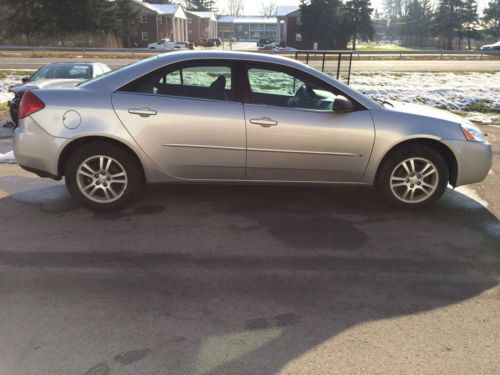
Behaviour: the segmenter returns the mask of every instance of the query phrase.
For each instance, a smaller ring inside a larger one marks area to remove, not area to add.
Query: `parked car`
[[[165,39],[163,39],[157,42],[148,44],[147,48],[149,49],[156,50],[178,50],[185,49],[186,45],[182,42],[176,43],[171,42]]]
[[[493,44],[485,45],[484,44],[481,48],[481,51],[500,51],[500,41],[497,42]]]
[[[144,183],[212,183],[347,184],[376,186],[385,202],[397,207],[418,208],[433,203],[443,194],[448,184],[456,186],[483,181],[491,167],[492,151],[481,130],[460,116],[421,105],[377,102],[321,72],[294,60],[259,53],[186,51],[152,57],[84,83],[73,89],[42,89],[25,93],[21,103],[19,127],[15,130],[14,153],[20,166],[43,177],[64,178],[71,195],[92,210],[115,210],[124,207],[139,193]]]
[[[216,38],[212,38],[210,39],[204,39],[200,41],[196,44],[197,46],[208,47],[217,47],[221,45],[222,43],[221,39]]]
[[[194,43],[189,42],[185,41],[180,41],[182,42],[178,42],[175,44],[181,45],[183,48],[180,49],[186,49],[193,50],[194,48]]]
[[[257,46],[260,47],[274,43],[275,43],[275,42],[269,39],[261,39],[257,42]]]
[[[258,50],[263,50],[270,51],[277,50],[279,48],[278,44],[274,43],[270,44],[267,44],[258,48]]]
[[[112,70],[105,64],[100,63],[82,62],[67,62],[63,63],[54,63],[48,64],[40,68],[32,76],[26,76],[22,78],[22,84],[11,86],[8,90],[15,95],[8,103],[11,118],[14,124],[18,124],[18,110],[21,99],[27,90],[36,90],[41,88],[62,87],[73,87],[85,80],[99,76]]]

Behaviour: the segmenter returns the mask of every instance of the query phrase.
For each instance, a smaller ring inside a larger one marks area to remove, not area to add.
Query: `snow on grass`
[[[6,77],[0,80],[0,103],[4,103],[8,101],[13,97],[12,93],[8,92],[9,87],[16,84],[20,84],[22,76],[14,75],[7,75]]]
[[[426,73],[385,73],[363,74],[353,74],[351,78],[351,85],[355,88],[369,96],[379,99],[418,103],[424,104],[443,109],[468,112],[467,116],[476,121],[487,123],[500,121],[500,73]]]
[[[411,73],[396,73],[382,72],[380,73],[354,73],[351,78],[351,85],[369,96],[379,99],[418,103],[449,110],[460,111],[473,121],[485,123],[500,122],[500,73],[433,73],[429,72]],[[22,76],[16,75],[6,75],[0,82],[0,103],[8,101],[13,95],[7,91],[9,86],[20,83]],[[281,77],[274,76],[272,80],[263,74],[255,74],[253,78],[258,86],[266,87],[272,82],[274,87],[278,78],[286,96],[291,83]],[[230,83],[228,72],[215,71],[209,74],[202,80],[207,86],[220,74],[226,75]],[[197,79],[201,79],[198,74]]]

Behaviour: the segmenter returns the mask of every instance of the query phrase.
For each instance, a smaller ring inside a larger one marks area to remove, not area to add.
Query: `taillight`
[[[27,91],[23,96],[20,103],[19,110],[18,115],[19,113],[19,120],[26,117],[45,108],[45,104],[34,94],[31,91]]]

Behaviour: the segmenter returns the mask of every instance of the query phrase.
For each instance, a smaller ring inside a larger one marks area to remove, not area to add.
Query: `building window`
[[[142,15],[141,18],[141,23],[146,24],[148,23],[148,16],[146,15]]]
[[[148,32],[142,32],[141,37],[143,42],[144,41],[148,41],[149,39],[149,37]]]
[[[302,41],[302,37],[301,33],[296,33],[296,38],[294,39],[298,42],[301,42]]]
[[[188,24],[192,24],[192,19],[191,18],[187,18],[187,22]]]
[[[302,26],[302,22],[301,15],[298,15],[296,18],[296,25],[300,26],[301,24]]]
[[[163,24],[163,18],[161,15],[159,18],[159,24]]]

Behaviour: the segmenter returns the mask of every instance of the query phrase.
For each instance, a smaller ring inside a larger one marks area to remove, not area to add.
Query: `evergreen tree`
[[[482,19],[484,23],[485,28],[489,34],[493,37],[498,38],[500,37],[500,0],[491,0],[488,4],[484,11],[483,17]]]
[[[187,5],[187,9],[189,10],[198,11],[205,11],[216,12],[217,8],[215,0],[190,0]]]
[[[320,49],[345,49],[350,38],[349,26],[345,14],[344,6],[340,0],[310,0],[312,1],[301,0],[300,6],[302,14],[302,33],[305,38],[319,43]]]
[[[349,0],[345,5],[347,19],[348,23],[350,21],[349,29],[352,40],[352,49],[356,50],[356,41],[358,37],[365,39],[371,39],[374,34],[374,29],[371,17],[373,10],[371,7],[370,0]]]
[[[476,0],[464,0],[464,2],[462,5],[462,28],[467,38],[467,45],[469,50],[471,50],[471,39],[480,36],[477,28],[479,21],[478,11],[477,10],[478,8]]]
[[[135,8],[131,0],[116,0],[116,11],[117,29],[118,33],[121,37],[123,45],[129,48],[133,47],[131,43],[131,39],[136,32],[138,27],[139,9]]]
[[[428,37],[430,33],[429,31],[432,19],[432,8],[428,0],[411,0],[406,6],[404,15],[400,18],[400,32],[405,44],[412,46],[421,46],[424,38]]]
[[[433,29],[436,35],[444,37],[446,40],[445,49],[451,50],[453,47],[453,37],[460,32],[462,23],[461,10],[462,4],[462,0],[440,0],[437,11],[434,16],[433,23]]]

